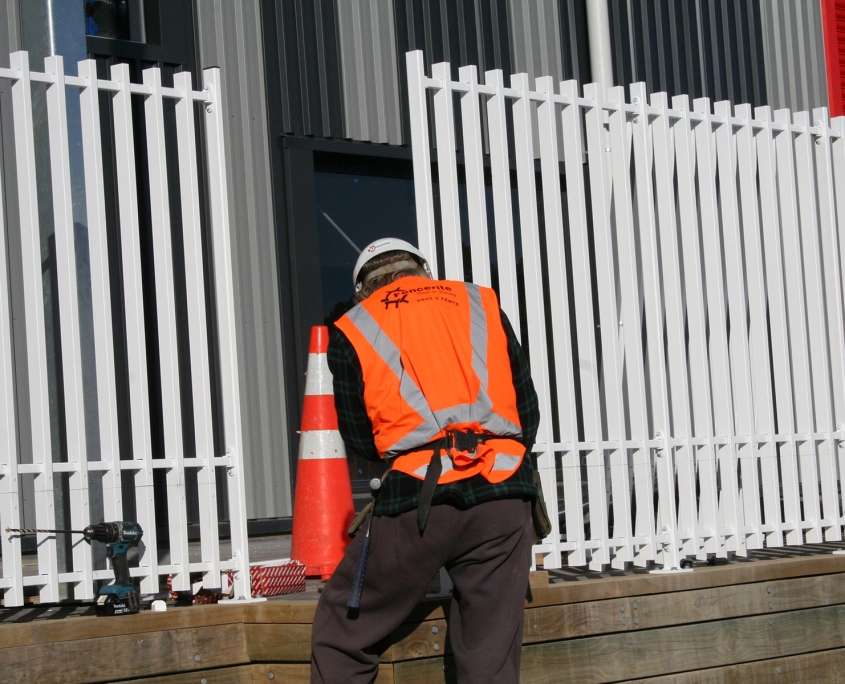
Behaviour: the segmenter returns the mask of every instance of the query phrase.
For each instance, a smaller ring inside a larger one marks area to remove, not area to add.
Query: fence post
[[[45,71],[56,79],[47,89],[47,101],[56,260],[64,400],[65,426],[68,462],[74,466],[69,478],[70,514],[71,527],[78,530],[90,523],[88,463],[85,424],[85,405],[83,391],[80,327],[77,286],[76,254],[69,163],[65,74],[62,56],[45,57]],[[93,565],[90,549],[86,544],[72,543],[73,571],[82,575],[74,587],[74,597],[79,600],[93,599],[92,579]]]
[[[20,73],[12,88],[13,114],[15,129],[17,176],[21,240],[27,359],[29,403],[32,443],[32,461],[35,480],[36,527],[43,529],[55,529],[53,462],[46,355],[46,339],[42,277],[42,258],[35,157],[31,85],[28,52],[15,52],[10,55],[10,67]],[[43,581],[39,594],[42,603],[59,601],[57,574],[57,553],[55,536],[42,537],[38,546],[38,562]]]
[[[141,591],[150,593],[158,591],[158,553],[146,553],[147,548],[157,551],[157,533],[154,500],[149,395],[147,375],[146,341],[142,278],[138,199],[136,176],[134,138],[129,66],[125,63],[111,66],[112,80],[118,83],[119,89],[113,96],[115,155],[118,195],[124,301],[132,438],[132,455],[135,468],[135,503],[137,520],[143,530],[141,565],[147,572],[141,583]]]
[[[419,248],[427,257],[434,279],[438,277],[435,222],[430,152],[430,138],[428,134],[428,110],[423,51],[418,50],[406,53],[411,141],[413,152],[414,186],[416,201],[416,213]]]
[[[15,408],[15,386],[12,359],[13,343],[11,323],[7,244],[6,210],[4,205],[5,185],[2,170],[4,165],[0,164],[0,518],[7,527],[21,528],[20,493],[20,479],[18,471],[18,447]],[[24,601],[22,575],[21,539],[10,535],[0,528],[0,548],[3,560],[3,572],[0,578],[0,589],[6,606],[20,606]],[[0,155],[3,146],[0,142]]]
[[[229,219],[229,198],[227,186],[222,87],[219,68],[204,69],[203,81],[209,96],[205,111],[207,153],[208,157],[209,191],[218,336],[223,413],[225,454],[229,461],[227,468],[232,556],[235,563],[234,591],[237,600],[251,600],[251,590],[244,476],[244,461],[239,382],[238,333],[234,294],[234,277],[232,259],[232,238]]]
[[[211,403],[212,389],[210,376],[205,289],[205,271],[201,227],[195,122],[195,103],[192,96],[192,78],[190,70],[174,75],[174,86],[182,91],[183,95],[176,103],[176,117],[183,238],[185,259],[186,296],[188,303],[188,329],[190,352],[193,412],[196,458],[201,464],[197,471],[201,557],[208,569],[204,571],[204,586],[217,586],[220,581],[220,553],[218,541],[218,527],[217,488],[214,458],[213,419]]]
[[[124,518],[121,483],[119,429],[117,414],[117,391],[116,387],[112,311],[105,203],[99,93],[96,60],[85,60],[78,63],[79,75],[87,82],[80,94],[80,98],[87,221],[96,371],[100,457],[102,472],[103,503],[105,520],[120,520]]]

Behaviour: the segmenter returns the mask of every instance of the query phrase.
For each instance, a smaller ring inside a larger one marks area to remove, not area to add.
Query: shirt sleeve
[[[508,350],[514,387],[516,392],[517,407],[523,434],[523,442],[529,453],[533,447],[539,425],[540,415],[538,398],[533,383],[530,368],[519,341],[505,313],[500,310],[501,320],[508,340]]]
[[[339,432],[348,450],[365,459],[376,462],[381,461],[374,443],[372,425],[367,414],[363,398],[364,386],[361,365],[353,346],[342,332],[335,326],[331,324],[329,345],[327,357],[329,368],[333,376],[334,398],[338,421]]]

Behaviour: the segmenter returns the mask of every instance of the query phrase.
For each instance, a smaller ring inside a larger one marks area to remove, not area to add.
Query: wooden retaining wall
[[[544,573],[537,574],[526,606],[522,672],[523,684],[570,682],[576,683],[636,681],[685,684],[719,682],[845,682],[845,556],[826,555],[698,568],[692,573],[668,575],[642,574],[546,584]],[[163,684],[236,684],[266,681],[309,682],[310,632],[316,601],[304,600],[272,600],[259,604],[200,606],[109,618],[79,617],[0,625],[0,682],[116,682],[130,679]],[[425,600],[384,646],[378,683],[421,684],[456,681],[449,653],[445,600]]]

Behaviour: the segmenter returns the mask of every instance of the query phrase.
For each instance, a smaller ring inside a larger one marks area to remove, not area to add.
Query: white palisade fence
[[[449,63],[433,65],[431,79],[425,74],[422,52],[406,55],[420,249],[433,256],[441,239],[446,278],[464,280],[464,242],[468,243],[473,282],[490,286],[493,242],[501,304],[518,332],[526,330],[533,377],[540,398],[541,422],[536,448],[544,492],[556,528],[534,551],[545,554],[545,567],[589,564],[592,568],[657,565],[677,571],[685,559],[745,555],[754,549],[842,540],[841,472],[845,471],[845,335],[842,286],[845,257],[845,118],[830,119],[826,108],[801,113],[698,99],[646,93],[644,84],[633,84],[627,102],[624,89],[564,82],[518,74],[505,86],[501,71],[488,71],[480,84],[475,67],[463,67],[453,82]],[[459,107],[466,206],[462,238],[456,119]],[[437,179],[432,180],[428,92],[432,92]],[[492,186],[485,188],[485,164]]]
[[[113,65],[110,80],[97,79],[96,61],[79,62],[78,76],[65,75],[62,57],[47,57],[44,73],[30,71],[27,52],[12,53],[9,69],[0,69],[0,79],[11,81],[18,213],[13,218],[0,204],[0,533],[2,537],[2,573],[0,591],[5,606],[23,605],[26,587],[34,587],[42,603],[64,598],[93,599],[96,580],[111,579],[111,569],[97,569],[92,547],[73,536],[71,559],[60,557],[56,536],[38,534],[36,573],[22,571],[21,537],[4,530],[22,527],[22,500],[27,495],[34,500],[35,517],[25,527],[56,528],[56,501],[69,509],[69,526],[74,530],[99,521],[91,518],[94,472],[105,520],[137,520],[144,533],[137,565],[130,561],[132,577],[140,578],[141,594],[158,592],[165,576],[172,575],[173,589],[191,589],[191,573],[201,573],[205,587],[221,587],[221,573],[234,570],[236,597],[250,597],[237,356],[220,80],[217,68],[204,71],[204,90],[194,91],[189,72],[174,75],[174,87],[163,87],[160,69],[145,69],[142,84],[130,82],[128,65]],[[71,189],[72,156],[69,145],[67,101],[72,90],[80,102],[81,134],[91,284],[98,435],[86,434],[81,341]],[[153,453],[145,333],[144,299],[150,296],[142,286],[139,205],[133,114],[133,103],[143,104],[149,181],[150,230],[155,266],[153,282],[158,339],[164,452]],[[55,242],[58,321],[64,402],[66,459],[55,459],[48,390],[51,381],[47,362],[41,236],[36,174],[51,181]],[[190,377],[196,457],[184,456],[179,357],[177,350],[174,262],[165,139],[165,100],[175,100],[176,154],[185,263],[180,265],[187,306]],[[208,200],[215,327],[211,331],[217,350],[223,444],[220,455],[214,452],[211,368],[201,225],[200,186],[205,184]],[[121,272],[109,272],[103,154],[101,139],[101,93],[108,93],[112,122]],[[9,260],[19,258],[23,309],[13,316],[25,331],[27,397],[16,397]],[[117,393],[113,329],[125,328],[131,453],[119,453]],[[49,166],[36,166],[32,91],[44,88],[49,129]],[[185,471],[196,471],[201,542],[193,562],[189,557]],[[216,467],[225,466],[232,557],[220,557]],[[165,472],[159,496],[166,496],[169,558],[160,563],[153,481],[156,469]],[[206,180],[198,174],[196,107],[204,121]],[[121,473],[129,471],[134,481],[134,509],[122,500]],[[110,292],[122,291],[125,320],[113,320]],[[89,459],[86,439],[99,441],[99,460]],[[19,235],[20,255],[8,253],[11,234]],[[29,420],[19,422],[23,404]],[[24,453],[22,442],[31,443],[31,453]],[[0,193],[0,203],[8,194],[6,183]],[[20,429],[32,432],[21,441]]]

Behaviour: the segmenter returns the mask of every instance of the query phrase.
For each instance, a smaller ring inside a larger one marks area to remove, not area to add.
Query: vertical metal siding
[[[407,79],[404,54],[409,51],[419,49],[423,51],[427,70],[435,63],[450,62],[453,78],[457,78],[459,67],[477,64],[479,75],[491,69],[501,69],[508,77],[511,73],[510,23],[508,17],[508,0],[393,0],[396,20],[397,55],[400,60],[399,83],[403,115],[402,120],[403,142],[410,142],[409,118],[407,114]]]
[[[557,0],[509,0],[509,14],[511,22],[511,32],[513,64],[515,73],[527,73],[532,85],[536,76],[550,75],[558,82],[563,79],[563,70],[559,15]]]
[[[648,92],[665,92],[670,96],[688,94],[690,98],[707,97],[758,106],[766,103],[766,67],[757,56],[764,54],[759,0],[608,0],[613,42],[614,77],[618,85],[628,85],[640,81],[646,81]]]
[[[766,83],[769,95],[768,104],[776,109],[789,108],[795,111],[806,111],[816,107],[828,106],[828,98],[820,0],[762,0],[760,4],[763,27],[763,57],[766,69]]]
[[[273,3],[264,3],[267,25],[263,37],[268,52],[278,64],[268,65],[272,74],[280,78],[282,132],[295,135],[311,135],[324,138],[343,137],[343,119],[339,64],[339,54],[334,0],[277,0]]]
[[[380,143],[401,144],[401,112],[393,6],[391,0],[338,0],[336,8],[344,109],[345,137],[355,140]]]
[[[229,168],[229,203],[232,227],[239,233],[233,261],[237,313],[243,327],[239,330],[241,388],[248,514],[251,519],[291,515],[292,508],[285,398],[275,232],[273,227],[273,205],[269,163],[269,146],[260,9],[258,0],[231,3],[224,0],[208,0],[195,5],[200,66],[221,66],[225,89],[227,161]]]

